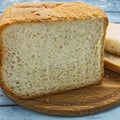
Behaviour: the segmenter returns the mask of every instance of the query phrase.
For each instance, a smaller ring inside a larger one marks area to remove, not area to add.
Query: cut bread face
[[[13,94],[21,98],[25,99],[43,95],[50,93],[54,93],[82,87],[89,85],[98,83],[102,79],[103,73],[103,57],[102,59],[103,49],[104,23],[104,19],[90,19],[88,20],[65,21],[49,22],[41,22],[19,23],[15,23],[5,27],[1,35],[3,44],[3,49],[4,53],[2,57],[2,69],[1,67],[2,75],[2,81],[5,88]]]
[[[120,24],[111,23],[110,22],[107,30],[106,39],[105,46],[105,50],[113,54],[118,55],[120,56]]]

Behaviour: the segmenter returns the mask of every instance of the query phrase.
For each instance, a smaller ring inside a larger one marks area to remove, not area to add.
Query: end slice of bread
[[[4,12],[0,25],[1,25],[1,31],[2,31],[0,35],[1,39],[1,52],[2,50],[1,58],[1,80],[2,88],[7,92],[21,98],[27,99],[32,98],[51,93],[55,93],[95,84],[102,80],[104,71],[103,66],[103,56],[104,40],[105,32],[107,24],[107,18],[102,10],[84,3],[78,3],[49,3],[27,4],[13,6]],[[25,10],[28,14],[27,16],[23,16]],[[16,14],[9,15],[13,12]],[[9,13],[8,15],[9,10],[13,11]]]
[[[109,23],[109,25],[107,31],[106,37],[105,48],[105,56],[104,61],[105,59],[105,64],[106,68],[107,68],[120,73],[120,24],[113,23]]]
[[[113,54],[118,55],[120,56],[120,24],[113,23],[109,23],[106,35],[105,50]]]

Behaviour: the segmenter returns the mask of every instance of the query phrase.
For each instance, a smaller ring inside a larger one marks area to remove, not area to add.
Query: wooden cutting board
[[[84,88],[71,91],[54,95],[50,95],[39,98],[28,100],[24,100],[16,98],[13,96],[8,95],[10,98],[14,100],[18,104],[30,109],[43,113],[55,115],[73,116],[84,115],[90,114],[102,111],[110,108],[119,104],[120,104],[120,74],[113,72],[109,70],[105,70],[105,77],[103,81],[99,84],[95,86],[91,86]]]

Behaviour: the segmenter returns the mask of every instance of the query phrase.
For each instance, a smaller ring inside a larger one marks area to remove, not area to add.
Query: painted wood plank
[[[16,103],[15,103],[7,97],[1,89],[0,90],[0,107],[5,106],[16,105]]]
[[[23,108],[19,106],[16,106],[12,107],[0,107],[0,120],[43,120],[41,119],[46,120],[118,120],[120,117],[120,106],[115,108],[108,111],[97,114],[85,116],[79,117],[81,116],[77,117],[65,117],[55,116],[51,116],[39,113]]]
[[[40,1],[44,2],[44,0],[0,0],[0,12],[1,12],[8,6],[9,6],[14,3],[19,2],[25,2],[28,1],[26,2],[35,1]]]
[[[58,2],[65,1],[69,1],[67,2],[72,1],[81,1],[89,3],[97,6],[100,7],[106,11],[120,11],[120,0],[0,0],[0,11],[1,11],[7,6],[13,3],[18,2],[34,1],[60,1]]]
[[[109,22],[113,22],[120,23],[120,12],[116,13],[108,13],[107,11],[107,17],[108,15]]]
[[[81,1],[86,2],[93,5],[97,6],[105,10],[106,11],[120,11],[120,0],[45,0],[46,2],[49,1],[61,1],[59,2],[65,1],[69,1],[67,2],[74,1]]]
[[[120,11],[120,0],[80,0],[81,1],[86,2],[99,7],[105,10],[106,11]],[[79,1],[79,0],[78,0],[78,1]]]

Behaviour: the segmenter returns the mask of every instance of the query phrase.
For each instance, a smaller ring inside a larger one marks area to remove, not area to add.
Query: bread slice
[[[106,37],[105,50],[105,59],[104,57],[105,63],[105,67],[112,70],[120,73],[120,24],[113,23],[109,23],[109,25],[107,31]]]
[[[61,2],[43,3],[39,2],[37,3],[23,3],[15,4],[9,7],[4,11],[0,22],[1,52],[1,81],[2,87],[5,92],[16,96],[20,98],[27,99],[36,97],[52,93],[56,93],[73,89],[90,85],[95,84],[102,80],[104,71],[103,66],[103,60],[104,38],[108,20],[104,12],[100,9],[88,4],[80,2]]]
[[[105,59],[104,57],[105,63],[105,67],[113,71],[118,72],[120,73],[120,56],[115,55],[109,52],[105,52]]]
[[[105,50],[115,55],[120,55],[120,24],[113,23],[109,23],[108,29],[106,35],[106,41],[105,46]]]

